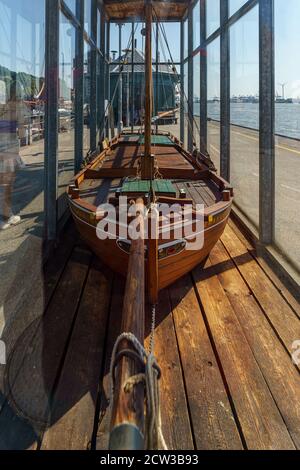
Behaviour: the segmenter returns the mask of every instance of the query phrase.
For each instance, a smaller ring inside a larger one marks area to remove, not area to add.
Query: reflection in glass
[[[74,15],[75,17],[76,15],[76,4],[77,0],[64,0],[64,2],[66,5]]]
[[[0,332],[1,346],[5,344],[6,366],[1,355],[1,376],[11,378],[9,386],[4,387],[2,379],[0,386],[0,400],[3,405],[9,387],[10,397],[15,397],[17,391],[23,398],[30,388],[32,376],[28,376],[28,381],[15,387],[15,379],[20,370],[28,350],[29,341],[23,342],[24,334],[33,325],[37,326],[44,309],[44,290],[42,269],[44,224],[44,144],[45,86],[45,6],[44,0],[0,0]],[[7,406],[8,416],[7,424],[1,437],[2,446],[8,448],[14,438],[14,447],[20,435],[21,421],[13,407]],[[27,442],[28,448],[32,443],[29,424],[27,434],[28,438]],[[32,394],[23,404],[33,407]],[[11,362],[12,356],[18,356],[18,361]],[[42,345],[43,338],[38,337],[38,342]],[[31,373],[34,364],[31,362]],[[18,409],[25,414],[26,410]],[[36,331],[31,328],[32,333]]]
[[[200,0],[198,0],[196,4],[193,9],[193,50],[200,46]]]
[[[208,124],[208,132],[207,136],[208,146],[208,151],[218,171],[220,170],[220,39],[218,38],[208,45],[207,50],[207,102]]]
[[[188,110],[188,63],[187,61],[184,65],[184,78],[183,76],[184,84],[184,143],[186,149],[188,145],[188,131],[189,127]]]
[[[83,136],[83,157],[86,157],[90,149],[90,80],[91,56],[90,52],[91,48],[89,44],[84,40],[84,64],[83,87],[83,113],[84,117]]]
[[[229,12],[230,16],[231,16],[243,6],[247,1],[248,0],[229,0]]]
[[[45,16],[44,1],[33,0],[29,6],[28,2],[0,0],[0,229],[0,245],[3,236],[3,247],[5,251],[5,232],[10,233],[9,238],[19,234],[19,239],[11,243],[9,250],[12,251],[24,240],[26,229],[42,236],[43,220],[43,203],[44,147],[43,141],[44,128],[45,83],[44,79],[45,65],[44,56]]]
[[[58,153],[58,219],[62,216],[66,208],[65,190],[74,173],[75,144],[74,121],[75,123],[74,112],[74,101],[75,97],[74,82],[75,39],[75,29],[62,13],[60,15],[60,31],[59,54],[59,95],[58,114],[59,120]]]
[[[194,72],[193,81],[193,85],[194,89],[193,94],[193,103],[194,125],[194,137],[197,147],[200,148],[200,53],[193,57],[193,74]]]
[[[183,24],[184,32],[184,57],[185,59],[188,55],[188,20],[186,19]]]
[[[210,0],[206,2],[207,20],[207,37],[209,37],[215,30],[219,28],[220,24],[220,0]]]
[[[92,5],[92,0],[84,0],[84,28],[88,35],[91,35],[91,23]]]
[[[276,190],[275,203],[275,243],[299,271],[300,267],[300,222],[299,218],[300,198],[299,184],[300,166],[300,63],[299,54],[300,34],[299,23],[300,17],[299,0],[289,0],[288,3],[282,0],[275,0],[275,78],[276,100],[275,106],[276,128],[275,167],[275,186]]]
[[[253,225],[258,228],[259,216],[259,134],[257,130],[253,130],[253,116],[258,117],[259,67],[259,58],[258,7],[256,6],[231,27],[230,32],[231,56],[231,123],[236,124],[231,126],[231,181],[235,189],[235,203],[242,212]]]

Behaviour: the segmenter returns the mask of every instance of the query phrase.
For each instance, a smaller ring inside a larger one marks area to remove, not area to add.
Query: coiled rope
[[[149,353],[135,336],[129,332],[123,332],[117,339],[113,348],[110,366],[110,404],[112,404],[115,390],[115,369],[121,357],[127,356],[135,359],[139,361],[143,368],[143,372],[129,378],[123,385],[124,391],[128,393],[132,391],[133,387],[144,382],[146,395],[146,411],[145,434],[145,448],[148,450],[158,450],[156,449],[168,450],[162,433],[159,382],[161,372],[153,352],[154,346],[154,335],[156,310],[154,305],[152,308],[152,318]],[[134,350],[125,350],[118,352],[119,345],[124,339],[131,344]]]

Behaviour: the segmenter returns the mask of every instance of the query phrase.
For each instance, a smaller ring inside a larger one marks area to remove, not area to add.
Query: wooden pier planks
[[[59,284],[44,315],[38,322],[27,329],[19,340],[9,362],[7,373],[7,379],[10,389],[9,403],[4,406],[0,416],[10,416],[9,420],[2,422],[1,427],[8,430],[4,443],[0,443],[0,448],[12,449],[37,448],[41,433],[49,419],[49,405],[55,385],[60,366],[68,343],[68,337],[73,325],[77,308],[88,271],[91,258],[90,252],[81,248],[75,248],[62,276]],[[30,328],[35,328],[30,345],[26,341],[26,335],[30,334]],[[22,415],[28,417],[24,422]],[[7,413],[7,408],[10,408],[10,414]],[[24,426],[19,425],[21,419]],[[24,350],[24,340],[26,345]]]
[[[194,448],[190,424],[187,407],[181,367],[179,356],[176,345],[176,341],[170,305],[168,298],[167,291],[163,291],[160,295],[159,303],[157,309],[157,324],[155,338],[155,349],[160,365],[164,371],[161,386],[162,420],[162,429],[165,440],[169,449],[181,450]],[[112,298],[106,348],[106,360],[103,377],[103,386],[100,399],[100,416],[96,446],[98,450],[107,450],[109,434],[109,410],[107,409],[109,393],[109,368],[112,348],[117,337],[121,331],[121,316],[123,301],[124,281],[116,276]],[[149,324],[150,315],[146,324],[146,338],[145,345],[149,345],[150,322]]]
[[[56,390],[50,409],[51,422],[43,437],[41,449],[80,450],[87,450],[91,444],[94,427],[94,420],[96,409],[97,397],[103,357],[105,353],[104,349],[112,280],[112,273],[103,267],[100,262],[94,259],[80,303],[76,321],[69,344],[68,349]]]
[[[300,339],[300,324],[299,319],[295,313],[290,307],[269,278],[264,273],[259,265],[249,253],[247,249],[235,234],[232,229],[228,227],[222,237],[222,241],[226,249],[236,265],[244,280],[261,306],[266,316],[288,351],[292,354],[292,346],[295,340]]]
[[[233,415],[225,388],[203,319],[192,281],[190,276],[186,276],[170,287],[170,294],[179,349],[181,359],[192,426],[197,449],[207,450],[216,449],[242,449],[243,447]]]
[[[100,381],[99,404],[98,416],[96,416],[97,424],[97,432],[95,446],[97,450],[107,450],[109,442],[110,420],[110,416],[111,414],[108,406],[110,397],[110,378],[109,374],[111,357],[114,344],[121,331],[122,314],[125,283],[126,280],[115,274],[112,290],[112,295],[109,313],[109,319],[105,346],[106,352],[105,357],[105,361]]]
[[[276,449],[295,449],[294,445],[283,420],[251,349],[226,293],[218,278],[217,266],[210,270],[211,262],[208,260],[209,276],[206,275],[206,269],[202,270],[198,268],[194,270],[193,275],[200,300],[202,304],[208,327],[211,333],[222,368],[246,444],[249,449],[267,450]]]
[[[160,292],[156,315],[156,324],[154,342],[154,352],[162,371],[162,377],[160,383],[161,411],[163,435],[169,450],[194,450],[194,445],[185,389],[182,366],[178,349],[171,305],[168,290]],[[145,343],[149,348],[150,331],[151,325],[151,312],[149,307],[148,312],[147,330],[148,334]]]
[[[263,265],[239,232],[228,229],[212,252],[204,271],[194,270],[195,285],[189,274],[161,294],[157,316],[155,350],[164,375],[161,384],[163,431],[169,449],[204,448],[220,449],[225,448],[299,448],[299,375],[283,339],[283,333],[289,331],[276,314],[274,322],[272,303],[268,304],[263,290],[272,290],[266,298],[269,302],[275,290],[274,301],[284,305],[284,318],[294,318],[296,332],[300,322],[296,314],[299,305],[289,293],[282,290],[270,268]],[[124,282],[116,275],[112,281],[95,259],[91,265],[91,252],[72,244],[72,238],[66,237],[66,247],[63,242],[45,273],[46,297],[48,306],[43,317],[18,339],[18,351],[14,351],[10,373],[23,401],[24,409],[32,403],[35,414],[49,416],[49,398],[53,397],[50,416],[50,427],[45,431],[34,422],[22,419],[11,402],[5,402],[0,414],[0,449],[45,449],[88,448],[93,433],[92,448],[107,449],[109,416],[106,409],[109,392],[108,373],[112,347],[121,327]],[[256,274],[256,283],[248,273],[248,265]],[[149,317],[146,325],[147,345],[149,340]]]
[[[234,233],[245,246],[249,252],[257,262],[265,274],[272,282],[284,299],[290,306],[300,319],[300,295],[299,291],[297,296],[294,291],[294,295],[291,293],[283,282],[279,275],[276,274],[272,268],[263,257],[258,254],[253,246],[240,229],[236,223],[233,219],[229,219],[228,225],[232,229]]]
[[[300,395],[300,379],[299,374],[295,367],[292,363],[291,358],[283,346],[278,340],[276,334],[272,329],[259,305],[243,280],[232,260],[228,261],[228,255],[221,242],[219,242],[211,253],[210,260],[218,273],[218,267],[227,261],[227,269],[219,272],[218,277],[227,296],[233,308],[253,353],[279,409],[289,432],[297,448],[300,448],[300,402],[298,398]],[[293,408],[289,405],[294,402]]]

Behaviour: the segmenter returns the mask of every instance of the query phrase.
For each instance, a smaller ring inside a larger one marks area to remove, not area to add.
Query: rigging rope
[[[166,44],[171,61],[173,71],[181,82],[181,94],[182,94],[188,109],[187,117],[188,125],[192,135],[194,146],[196,141],[194,133],[194,127],[193,125],[194,123],[199,136],[200,134],[200,129],[198,124],[194,116],[193,111],[193,107],[188,98],[182,85],[182,80],[176,68],[171,51],[169,45],[164,25],[159,21],[156,11],[154,6],[153,10],[162,35]]]
[[[146,400],[145,442],[145,448],[148,450],[156,450],[160,448],[163,450],[168,450],[162,433],[161,414],[159,387],[159,381],[161,373],[155,357],[153,353],[155,321],[155,306],[153,306],[152,315],[152,327],[149,352],[147,352],[143,345],[139,341],[132,333],[124,332],[118,337],[115,343],[112,354],[110,368],[110,406],[113,402],[115,381],[114,378],[115,368],[118,362],[118,349],[121,342],[125,340],[131,344],[135,352],[128,350],[121,351],[119,357],[127,356],[136,358],[143,366],[143,373],[138,374],[129,378],[123,385],[124,391],[128,393],[132,391],[133,387],[141,383],[145,384]]]
[[[106,115],[110,105],[111,106],[112,106],[117,93],[121,78],[127,58],[133,43],[133,38],[136,32],[138,25],[139,24],[136,24],[135,29],[131,35],[130,35],[125,54],[123,62],[119,62],[119,71],[118,78],[111,100],[109,97],[107,105],[104,112],[104,116],[102,116],[101,123],[102,131],[100,135],[101,139],[104,134],[105,128],[108,118]],[[110,63],[108,61],[108,67],[110,67]],[[121,57],[120,56],[119,61],[121,61]],[[132,60],[133,62],[133,58],[132,56]]]

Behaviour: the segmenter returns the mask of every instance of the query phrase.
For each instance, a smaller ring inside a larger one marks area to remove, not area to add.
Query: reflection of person
[[[19,154],[19,146],[18,131],[20,136],[24,134],[24,120],[26,112],[26,108],[21,98],[20,93],[17,93],[17,86],[16,81],[12,81],[9,92],[9,96],[5,104],[0,104],[0,186],[1,190],[0,209],[0,229],[4,230],[9,228],[14,225],[18,224],[21,220],[20,216],[12,214],[12,199],[14,184],[16,176],[16,171],[24,166],[21,158]]]

